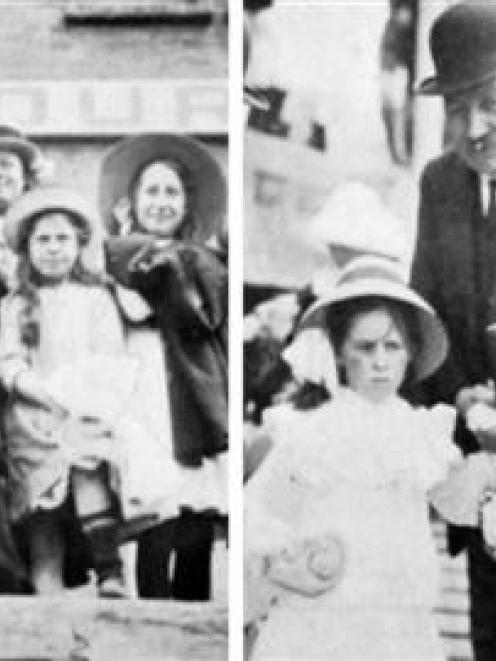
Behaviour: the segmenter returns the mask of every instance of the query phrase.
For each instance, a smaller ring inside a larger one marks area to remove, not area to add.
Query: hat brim
[[[26,169],[30,170],[37,161],[41,160],[41,151],[35,144],[22,138],[10,137],[0,137],[0,151],[5,151],[14,153],[18,155],[25,165]]]
[[[307,310],[300,323],[300,328],[321,327],[327,327],[327,316],[339,303],[368,296],[375,296],[400,302],[410,307],[416,314],[421,341],[421,345],[413,358],[415,380],[421,381],[435,372],[445,360],[448,350],[448,341],[447,334],[441,321],[431,306],[413,291],[400,283],[374,278],[368,279],[364,278],[357,282],[335,286],[334,292],[329,296],[315,303]]]
[[[3,222],[3,230],[6,242],[13,251],[18,252],[23,234],[23,229],[30,218],[41,213],[51,211],[67,211],[77,216],[85,223],[91,235],[95,235],[100,225],[97,210],[88,202],[77,193],[61,188],[44,186],[32,189],[22,194],[9,208]]]
[[[437,76],[432,76],[425,79],[418,84],[415,89],[415,93],[419,95],[429,96],[440,95],[446,95],[464,91],[490,80],[491,78],[496,77],[496,68],[477,76],[450,82],[443,81]]]
[[[190,201],[193,221],[193,239],[202,242],[220,230],[223,226],[226,209],[226,182],[220,166],[207,150],[197,140],[181,135],[159,133],[134,136],[120,141],[105,155],[101,169],[99,187],[99,204],[104,224],[110,234],[115,234],[117,230],[113,210],[116,204],[124,197],[129,197],[131,184],[137,173],[147,164],[159,159],[173,159],[185,168],[192,179],[193,197]]]

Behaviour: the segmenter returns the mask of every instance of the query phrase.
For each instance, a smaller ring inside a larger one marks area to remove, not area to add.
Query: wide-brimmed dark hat
[[[483,3],[459,3],[447,9],[435,20],[430,33],[430,48],[435,67],[436,74],[422,81],[418,87],[417,92],[426,95],[445,95],[464,90],[488,80],[496,75],[496,3],[491,0]]]
[[[226,207],[226,188],[225,179],[220,166],[210,153],[197,141],[187,136],[163,133],[134,135],[119,142],[105,155],[101,169],[99,187],[99,201],[101,214],[105,225],[110,234],[119,233],[114,210],[120,201],[129,197],[131,184],[138,173],[148,164],[156,160],[171,159],[179,163],[189,174],[192,180],[192,199],[188,200],[193,221],[192,240],[203,241],[222,229]]]
[[[18,155],[24,164],[24,166],[28,172],[35,171],[38,167],[39,163],[43,160],[41,152],[35,144],[26,138],[18,128],[12,125],[0,124],[0,151],[6,151],[14,153]]]

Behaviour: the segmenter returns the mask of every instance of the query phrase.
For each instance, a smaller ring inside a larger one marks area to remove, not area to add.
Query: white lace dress
[[[451,439],[455,416],[451,408],[414,409],[402,399],[394,397],[381,405],[371,404],[349,389],[341,389],[334,400],[300,416],[292,416],[287,426],[282,416],[272,415],[269,427],[281,440],[247,487],[245,522],[247,561],[266,555],[276,555],[284,545],[298,540],[332,534],[340,540],[345,557],[342,577],[336,586],[312,598],[291,590],[279,590],[278,600],[261,627],[254,653],[256,659],[398,660],[440,660],[445,658],[432,611],[438,588],[438,566],[428,520],[427,491],[444,478],[450,465],[458,460],[459,454]]]

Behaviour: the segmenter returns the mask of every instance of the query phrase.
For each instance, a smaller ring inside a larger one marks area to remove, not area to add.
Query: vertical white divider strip
[[[228,207],[229,229],[229,268],[230,288],[229,305],[230,311],[229,326],[229,376],[230,450],[229,494],[230,498],[229,609],[229,660],[240,661],[243,657],[243,553],[242,480],[242,442],[243,436],[242,413],[242,356],[243,228],[243,142],[244,120],[242,93],[242,48],[243,4],[241,0],[230,0],[229,5],[229,199]]]

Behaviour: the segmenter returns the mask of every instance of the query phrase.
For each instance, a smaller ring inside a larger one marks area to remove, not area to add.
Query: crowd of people
[[[429,523],[429,507],[449,524],[448,541],[451,554],[467,550],[470,599],[470,633],[475,661],[496,659],[496,390],[495,386],[496,186],[496,5],[461,1],[442,11],[430,29],[430,45],[435,73],[417,86],[417,94],[440,96],[444,99],[446,152],[425,166],[421,179],[418,230],[411,263],[398,222],[395,228],[390,211],[360,185],[348,183],[335,189],[314,226],[330,228],[321,241],[328,247],[332,267],[302,306],[295,291],[292,305],[282,305],[286,322],[270,327],[277,315],[254,309],[247,319],[247,345],[268,336],[281,337],[279,357],[287,370],[262,401],[247,401],[247,415],[258,410],[247,426],[245,508],[245,615],[253,659],[391,659],[441,660],[446,658],[435,615],[439,568]]]
[[[75,189],[57,185],[56,175],[43,179],[44,159],[40,149],[14,126],[0,126],[1,284],[0,319],[1,446],[0,539],[0,593],[54,594],[88,582],[94,574],[99,597],[130,597],[135,582],[138,596],[201,601],[211,597],[211,563],[215,535],[227,533],[227,291],[226,184],[221,168],[205,147],[190,137],[169,134],[137,135],[118,141],[105,156],[100,169],[98,210]],[[121,546],[136,541],[137,551],[134,565],[126,570]]]

